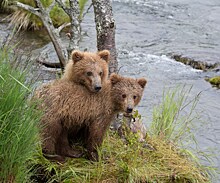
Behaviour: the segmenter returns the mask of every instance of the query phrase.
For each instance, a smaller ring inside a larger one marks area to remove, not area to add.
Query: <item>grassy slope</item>
[[[186,156],[181,154],[173,144],[165,142],[163,137],[147,137],[146,140],[150,146],[154,148],[154,150],[145,147],[140,143],[135,140],[135,136],[130,134],[128,138],[130,138],[129,142],[127,143],[111,131],[108,134],[100,151],[100,162],[92,162],[83,158],[79,159],[70,159],[64,164],[51,163],[40,155],[35,160],[36,167],[40,167],[38,172],[40,173],[44,172],[44,176],[38,174],[38,178],[44,179],[48,182],[91,182],[123,182],[182,182],[180,183],[189,182],[197,182],[201,183],[206,182],[210,182],[205,170]]]

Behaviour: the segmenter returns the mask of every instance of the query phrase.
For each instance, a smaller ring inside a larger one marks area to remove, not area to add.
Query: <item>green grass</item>
[[[9,56],[6,50],[0,49],[0,114],[0,182],[29,182],[28,180],[31,174],[30,169],[30,161],[35,153],[39,142],[38,130],[39,112],[36,112],[33,105],[28,104],[26,101],[30,91],[25,85],[25,74],[21,72],[14,68],[11,62],[9,62]]]
[[[35,167],[39,167],[38,172],[39,172],[38,179],[42,178],[42,172],[44,172],[44,180],[47,182],[84,182],[88,183],[93,182],[109,182],[113,183],[120,182],[122,183],[127,182],[176,182],[185,183],[196,182],[200,183],[209,182],[209,177],[205,168],[201,167],[186,156],[181,154],[173,144],[165,142],[163,138],[159,137],[147,137],[146,140],[150,146],[154,148],[154,150],[143,147],[143,144],[136,141],[132,143],[126,143],[114,132],[110,131],[106,137],[102,147],[99,152],[100,156],[99,162],[92,162],[83,158],[79,159],[69,159],[65,164],[51,163],[40,155],[35,159]]]
[[[153,135],[160,135],[164,136],[164,138],[168,140],[172,140],[175,143],[181,142],[186,140],[187,138],[189,139],[193,139],[193,134],[191,131],[193,127],[193,121],[199,117],[192,112],[195,112],[195,108],[199,99],[200,93],[193,99],[189,100],[188,94],[189,95],[192,88],[192,87],[188,88],[185,86],[181,87],[179,86],[172,90],[168,90],[166,93],[164,92],[161,104],[160,105],[155,107],[153,113],[153,120],[150,128]],[[186,107],[188,112],[185,111]],[[184,115],[182,114],[185,113]]]

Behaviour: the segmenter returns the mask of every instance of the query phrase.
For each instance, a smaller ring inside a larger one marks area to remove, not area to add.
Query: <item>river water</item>
[[[171,54],[179,54],[196,60],[205,61],[209,63],[220,63],[220,0],[161,0],[157,1],[153,0],[118,0],[113,3],[114,14],[116,21],[116,33],[117,47],[119,51],[120,64],[122,67],[120,71],[121,74],[136,77],[144,76],[148,79],[148,83],[143,100],[139,108],[140,112],[145,116],[147,126],[150,126],[153,108],[160,103],[165,88],[172,88],[179,84],[192,86],[192,90],[188,96],[194,98],[201,91],[200,99],[195,111],[201,117],[194,121],[198,128],[195,133],[199,148],[204,151],[211,151],[216,156],[212,158],[215,166],[220,170],[220,90],[212,87],[203,79],[208,76],[220,75],[220,73],[216,73],[212,71],[204,72],[193,69],[190,67],[176,62],[168,58]],[[212,182],[220,182],[220,178]]]
[[[118,53],[119,64],[121,68],[119,73],[123,75],[135,77],[146,77],[148,82],[143,99],[138,108],[144,119],[145,124],[149,127],[152,119],[153,108],[162,101],[163,91],[170,88],[174,88],[178,85],[186,85],[193,88],[188,95],[191,100],[201,92],[199,101],[194,112],[201,117],[193,121],[198,128],[195,133],[199,148],[203,151],[208,151],[213,153],[213,159],[214,166],[220,169],[220,90],[214,88],[207,82],[203,79],[220,74],[220,72],[209,71],[205,72],[187,66],[170,59],[170,55],[176,54],[185,56],[196,60],[205,61],[209,63],[220,63],[220,0],[161,0],[157,1],[153,0],[113,0],[113,7],[114,15],[116,22],[116,42]],[[96,35],[93,12],[91,10],[86,17],[82,25],[83,30],[86,34],[84,35],[80,46],[82,50],[86,48],[91,51],[96,51]],[[53,56],[51,57],[56,57],[53,52],[47,50],[47,46],[42,48],[49,40],[40,34],[40,36],[33,33],[25,33],[23,42],[24,48],[31,47],[33,51],[34,56],[44,52]],[[5,25],[0,25],[0,35],[6,34]],[[220,182],[219,179],[213,182]]]

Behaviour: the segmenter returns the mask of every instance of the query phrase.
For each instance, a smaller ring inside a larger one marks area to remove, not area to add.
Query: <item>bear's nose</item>
[[[132,113],[133,109],[134,108],[128,107],[127,108],[127,113]]]
[[[100,86],[95,86],[95,91],[99,92],[97,91],[101,90],[102,87]]]

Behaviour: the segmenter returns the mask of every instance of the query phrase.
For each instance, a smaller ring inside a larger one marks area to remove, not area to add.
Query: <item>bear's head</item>
[[[147,82],[148,81],[144,78],[135,79],[131,78],[123,77],[117,74],[111,74],[110,78],[111,86],[112,87],[111,90],[112,99],[115,105],[114,106],[117,111],[128,113],[132,113],[132,112],[134,108],[140,101],[141,100],[144,89]]]
[[[65,71],[63,77],[63,79],[65,79],[82,85],[86,87],[89,91],[94,92],[92,93],[98,92],[102,89],[103,83],[104,85],[107,80],[108,76],[108,65],[110,57],[110,53],[107,49],[96,53],[86,52],[77,51],[73,51],[71,55],[71,59],[67,65],[66,64]]]

